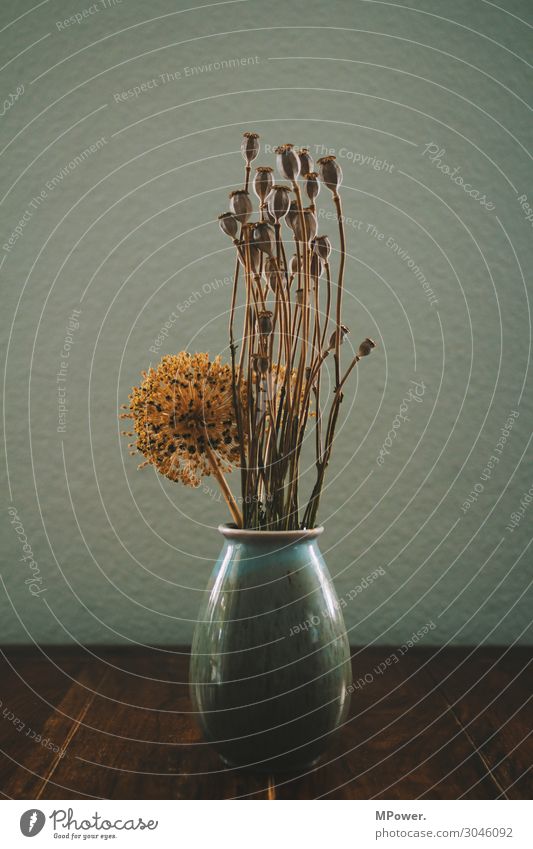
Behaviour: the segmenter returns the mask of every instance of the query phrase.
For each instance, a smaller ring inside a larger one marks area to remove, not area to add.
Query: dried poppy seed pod
[[[317,220],[313,209],[309,207],[303,209],[304,219],[305,221],[307,241],[313,240],[316,235],[317,231]]]
[[[299,215],[297,202],[295,200],[291,201],[285,220],[288,226],[294,231],[296,235],[295,227],[298,226],[299,219]],[[296,238],[301,238],[301,236],[296,236]],[[299,231],[301,234],[301,227]]]
[[[249,243],[248,249],[249,251],[249,258],[251,269],[254,273],[258,273],[260,268],[261,260],[261,252],[257,246],[253,243]],[[246,265],[246,260],[247,252],[244,243],[242,246],[242,251],[238,251],[238,259],[245,269]]]
[[[248,165],[258,156],[260,147],[259,142],[259,135],[254,132],[245,132],[243,135],[243,140],[241,144],[241,150],[243,157]]]
[[[271,290],[275,293],[278,281],[279,273],[276,261],[272,258],[268,257],[264,264],[263,271],[263,275],[267,283]]]
[[[240,189],[231,192],[229,196],[230,200],[230,207],[231,211],[240,222],[244,224],[248,221],[253,210],[252,203],[247,190]]]
[[[261,265],[261,252],[257,246],[251,243],[250,248],[250,261],[253,272],[257,274],[259,272]]]
[[[277,279],[276,275],[272,272],[262,274],[267,283],[269,289],[275,294],[276,294]]]
[[[369,355],[376,346],[375,342],[371,339],[367,337],[360,345],[357,353],[357,357],[361,358]]]
[[[311,257],[310,273],[313,278],[320,278],[323,273],[323,264],[322,260],[318,254],[313,253]]]
[[[316,253],[323,261],[327,262],[331,253],[332,249],[331,243],[327,235],[319,235],[314,237],[313,244],[313,248]]]
[[[300,164],[300,175],[306,175],[313,170],[314,164],[312,157],[309,152],[308,148],[302,147],[297,152]]]
[[[342,182],[342,171],[334,156],[325,156],[318,160],[318,164],[320,169],[320,173],[322,180],[327,187],[331,190],[333,194],[337,194],[338,189]]]
[[[305,190],[309,199],[312,204],[318,195],[320,190],[319,176],[317,172],[311,171],[305,173],[304,182],[305,186]]]
[[[267,222],[260,222],[253,225],[252,232],[253,242],[262,252],[267,254],[270,257],[274,257],[275,253],[275,236],[272,225]]]
[[[253,358],[253,365],[254,371],[258,374],[263,375],[267,373],[269,369],[270,363],[269,358],[254,353]]]
[[[239,224],[233,213],[227,212],[218,216],[219,225],[223,233],[233,239],[236,239],[238,234]]]
[[[277,166],[279,171],[283,176],[283,177],[292,181],[297,179],[300,172],[300,161],[296,153],[292,144],[285,144],[276,148],[275,152],[277,156]]]
[[[267,166],[258,166],[256,170],[253,181],[253,189],[256,195],[262,204],[264,203],[270,193],[274,180],[272,167]]]
[[[328,350],[331,351],[335,350],[336,346],[337,334],[338,331],[336,329],[330,337]],[[342,344],[345,336],[349,333],[349,328],[341,324],[340,327],[340,339],[339,344]]]
[[[276,260],[270,257],[266,259],[264,265],[264,269],[265,275],[271,273],[276,273],[278,269]]]
[[[271,334],[273,330],[273,323],[272,319],[273,315],[272,311],[268,310],[259,312],[257,319],[257,324],[259,332],[262,336],[267,336]]]
[[[290,207],[290,191],[289,187],[281,185],[273,185],[268,200],[268,208],[276,223],[287,214]]]
[[[264,219],[269,223],[271,224],[275,224],[276,220],[268,208],[268,204],[265,204],[265,205],[262,210]]]
[[[290,261],[289,265],[289,269],[291,276],[295,276],[298,272],[299,263],[298,262],[298,256],[297,254],[293,254]]]

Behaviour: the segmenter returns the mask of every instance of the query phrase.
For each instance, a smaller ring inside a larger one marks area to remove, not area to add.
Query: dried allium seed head
[[[290,206],[290,191],[289,187],[280,185],[273,185],[268,200],[268,208],[272,216],[275,220],[277,222],[287,214]]]
[[[318,195],[320,190],[320,186],[319,177],[318,173],[312,171],[305,174],[304,180],[305,186],[305,190],[310,201],[313,203]]]
[[[268,310],[264,310],[259,313],[257,317],[257,324],[259,332],[262,336],[267,336],[271,334],[273,330],[273,315],[272,311]]]
[[[336,329],[331,336],[329,341],[329,345],[328,350],[331,351],[335,349],[336,347],[337,333]],[[349,328],[341,324],[340,327],[340,337],[339,344],[341,345],[343,342],[345,337],[349,332]]]
[[[314,250],[322,260],[327,262],[331,253],[332,249],[331,243],[327,235],[317,235],[313,241],[313,248]]]
[[[218,216],[219,224],[222,232],[231,238],[236,240],[239,228],[239,224],[234,214],[229,211]]]
[[[360,345],[357,354],[358,357],[361,358],[369,355],[376,346],[375,342],[371,339],[367,337]]]
[[[290,144],[285,144],[276,148],[275,150],[277,157],[277,166],[279,171],[283,177],[292,181],[297,179],[300,172],[300,161],[298,156],[294,150],[294,145]]]
[[[308,173],[313,171],[314,164],[313,159],[309,152],[308,148],[300,148],[297,152],[300,164],[300,175],[307,175]]]
[[[259,166],[256,170],[253,181],[253,188],[256,195],[259,199],[261,203],[264,203],[270,193],[274,180],[272,168],[267,166]]]
[[[190,354],[182,351],[179,355],[164,356],[156,368],[143,373],[143,382],[130,393],[129,413],[122,416],[132,418],[136,437],[136,448],[145,458],[143,465],[152,464],[160,474],[190,486],[199,486],[202,477],[213,473],[206,451],[208,446],[216,453],[220,469],[228,473],[241,458],[233,402],[231,366],[223,364],[219,357],[210,362],[208,353]],[[243,386],[241,390],[241,404],[246,405],[246,393]]]
[[[252,203],[248,191],[242,189],[231,191],[229,196],[230,200],[230,207],[231,211],[239,221],[243,224],[247,222],[251,215],[253,210]]]
[[[260,148],[259,141],[259,135],[254,132],[245,132],[243,135],[243,140],[241,144],[241,150],[243,157],[248,165],[258,156]]]
[[[333,194],[336,194],[342,182],[342,171],[334,156],[325,156],[318,160],[317,164],[319,165],[321,178],[325,185],[331,190]]]
[[[270,257],[274,257],[276,252],[275,245],[275,234],[272,225],[267,222],[260,222],[251,226],[253,242],[262,252],[267,254]]]

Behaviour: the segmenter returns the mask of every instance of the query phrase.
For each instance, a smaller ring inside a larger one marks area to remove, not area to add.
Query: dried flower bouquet
[[[220,229],[235,243],[236,260],[229,318],[230,365],[205,353],[164,356],[158,366],[143,374],[141,386],[133,388],[124,418],[132,417],[134,430],[124,434],[137,437],[131,446],[145,456],[144,466],[150,464],[170,479],[197,487],[203,475],[216,477],[237,527],[265,530],[293,530],[314,528],[327,467],[331,456],[345,383],[354,368],[376,345],[367,337],[343,368],[340,349],[348,330],[341,320],[346,248],[340,189],[343,174],[334,156],[319,158],[317,174],[308,150],[285,144],[276,149],[278,171],[287,184],[275,184],[273,168],[258,166],[251,181],[251,165],[259,153],[259,135],[245,132],[241,148],[245,163],[244,187],[230,193],[230,210],[219,216]],[[339,241],[338,273],[334,282],[330,262],[332,246],[328,235],[317,235],[316,202],[322,183],[330,193],[334,205]],[[300,516],[299,469],[305,433],[313,427],[316,479],[303,512]],[[328,357],[333,360],[334,385],[329,398],[324,400],[321,393],[322,370]],[[236,500],[224,476],[234,468],[240,467],[241,497]],[[241,291],[244,304],[241,333],[237,336],[235,325]],[[249,182],[260,204],[254,215]],[[309,205],[304,206],[302,191]]]

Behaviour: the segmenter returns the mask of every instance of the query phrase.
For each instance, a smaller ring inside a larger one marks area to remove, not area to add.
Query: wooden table
[[[531,728],[532,650],[525,648],[447,649],[411,650],[380,674],[374,670],[395,652],[385,647],[353,649],[354,679],[367,677],[367,682],[353,694],[351,714],[321,765],[304,775],[261,775],[224,768],[214,751],[204,744],[193,718],[187,688],[188,650],[121,648],[10,648],[0,654],[0,788],[4,797],[20,799],[61,799],[84,798],[125,799],[253,798],[268,799],[306,799],[531,798]]]

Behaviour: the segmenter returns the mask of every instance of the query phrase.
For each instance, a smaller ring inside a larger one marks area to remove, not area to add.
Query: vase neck
[[[235,544],[242,543],[259,547],[266,547],[270,549],[284,548],[295,545],[312,543],[316,541],[323,531],[323,527],[318,527],[307,530],[283,531],[264,531],[252,529],[241,529],[229,524],[219,525],[218,529],[227,541]]]

